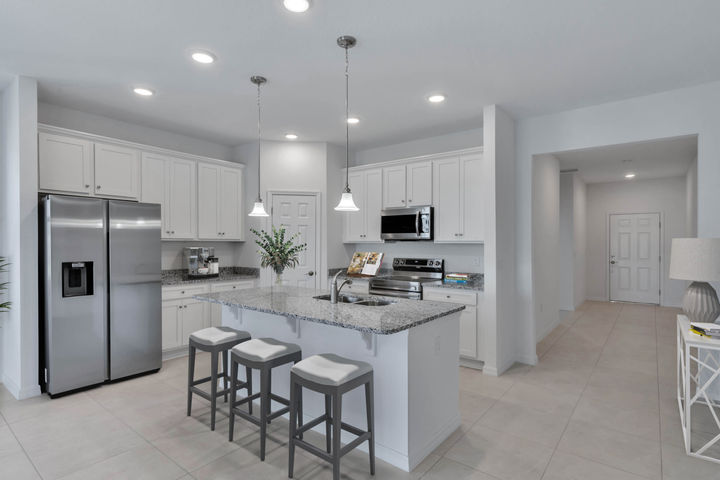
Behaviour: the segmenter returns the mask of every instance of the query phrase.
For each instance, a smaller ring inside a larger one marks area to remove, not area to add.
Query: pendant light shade
[[[257,97],[258,119],[257,125],[258,141],[258,194],[252,210],[248,215],[252,217],[267,217],[269,216],[265,209],[261,196],[261,185],[260,181],[261,165],[261,146],[262,148],[261,135],[261,85],[267,82],[267,78],[260,76],[252,76],[250,81],[257,86]]]
[[[345,117],[346,139],[346,184],[339,203],[335,208],[336,211],[352,212],[359,211],[353,199],[351,191],[349,187],[349,124],[348,120],[349,116],[349,65],[348,50],[356,45],[357,41],[353,36],[342,36],[337,39],[337,44],[345,50]]]

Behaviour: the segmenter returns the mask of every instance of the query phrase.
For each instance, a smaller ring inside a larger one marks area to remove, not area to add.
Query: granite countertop
[[[457,304],[383,297],[368,297],[392,301],[392,304],[385,306],[368,306],[340,303],[333,305],[327,300],[320,300],[312,297],[330,293],[326,290],[282,286],[284,287],[270,287],[197,295],[195,299],[262,312],[280,315],[290,318],[310,321],[377,334],[393,334],[463,310],[466,306]]]
[[[254,280],[259,277],[259,269],[240,267],[221,267],[218,277],[212,278],[190,279],[187,275],[187,270],[162,270],[161,279],[162,286],[175,286],[191,284],[197,284]]]

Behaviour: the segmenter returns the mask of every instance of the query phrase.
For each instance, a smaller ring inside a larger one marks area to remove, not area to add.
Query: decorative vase
[[[280,271],[275,271],[276,276],[275,279],[275,285],[278,286],[282,286],[283,284],[283,272],[282,270]]]

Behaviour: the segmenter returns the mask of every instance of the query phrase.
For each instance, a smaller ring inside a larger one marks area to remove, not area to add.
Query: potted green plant
[[[298,233],[292,235],[286,239],[286,231],[284,227],[277,229],[273,226],[271,234],[264,230],[258,231],[252,228],[251,231],[258,237],[255,241],[260,248],[258,252],[261,258],[261,266],[264,268],[271,267],[276,275],[276,284],[281,285],[283,272],[288,268],[295,268],[299,263],[299,254],[308,248],[306,243],[300,243],[296,244],[295,241],[299,235]]]
[[[8,264],[5,257],[0,257],[0,273],[6,273]],[[11,302],[8,301],[0,303],[0,312],[7,312],[10,308]],[[0,292],[7,290],[7,285],[8,287],[9,282],[0,283]]]

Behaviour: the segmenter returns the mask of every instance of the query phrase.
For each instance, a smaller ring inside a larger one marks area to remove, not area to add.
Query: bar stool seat
[[[251,337],[250,333],[223,326],[218,327],[209,327],[193,332],[189,337],[187,416],[191,415],[193,393],[211,402],[211,430],[215,430],[216,402],[218,397],[223,396],[226,403],[228,398],[230,377],[227,370],[228,364],[228,353],[231,348],[242,342],[248,341]],[[194,377],[196,350],[209,352],[211,356],[211,369],[210,376],[196,380]],[[222,352],[223,365],[222,372],[218,374],[218,356]],[[210,394],[198,387],[198,385],[210,382]],[[223,390],[218,391],[217,384],[219,379],[223,379]],[[247,388],[247,382],[236,387],[238,388]]]
[[[290,389],[289,461],[288,477],[293,477],[295,447],[299,447],[333,464],[333,480],[340,480],[340,461],[342,457],[362,443],[368,440],[368,447],[371,475],[375,474],[373,369],[370,364],[327,353],[309,357],[297,363],[291,368]],[[344,394],[364,385],[366,409],[367,431],[342,421],[342,398]],[[325,414],[304,424],[302,414],[302,388],[307,388],[325,396]],[[326,427],[326,451],[303,440],[303,433],[324,422]],[[343,430],[355,436],[353,440],[341,448],[341,434]]]
[[[229,440],[233,442],[235,416],[238,416],[260,427],[260,457],[263,462],[265,458],[266,432],[267,425],[274,419],[289,412],[289,400],[272,393],[272,369],[286,364],[299,362],[303,356],[299,345],[284,342],[270,338],[258,338],[241,343],[232,348],[230,355],[231,364],[230,411]],[[260,392],[252,394],[252,368],[260,371]],[[242,383],[237,379],[238,371],[240,364],[246,368],[246,382]],[[258,398],[260,402],[260,416],[253,416],[252,402]],[[237,390],[247,388],[247,397],[237,399]],[[283,407],[276,411],[271,411],[272,401],[280,403]],[[240,409],[242,405],[247,403],[247,412]]]

